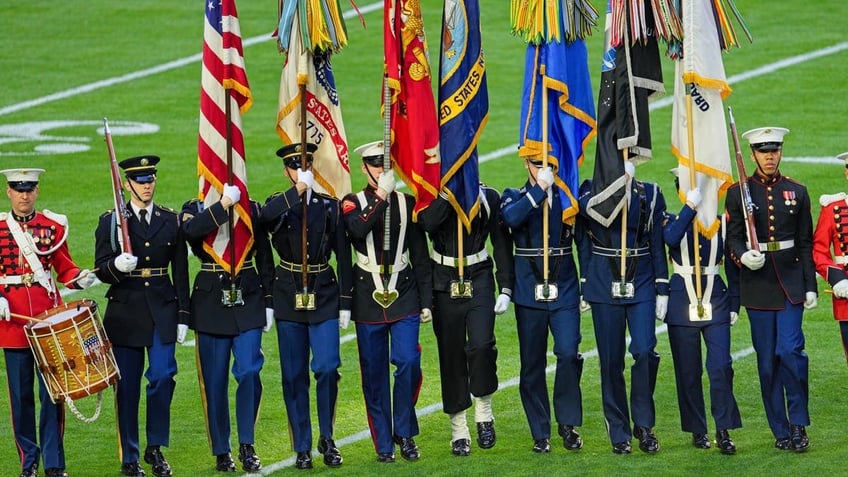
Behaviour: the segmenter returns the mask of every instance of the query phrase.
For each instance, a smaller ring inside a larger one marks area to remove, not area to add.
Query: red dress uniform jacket
[[[0,288],[0,294],[7,299],[11,313],[34,316],[63,303],[58,291],[48,290],[32,278],[33,271],[21,251],[20,245],[14,240],[6,220],[14,220],[11,213],[0,213],[0,280],[3,284]],[[23,232],[32,237],[36,248],[42,253],[55,249],[49,254],[38,256],[44,270],[55,283],[65,283],[78,276],[80,269],[71,258],[66,241],[67,217],[46,211],[36,212],[26,217],[18,217],[18,222]],[[23,328],[28,321],[12,317],[11,321],[0,320],[0,348],[27,348],[28,344]],[[18,281],[30,281],[29,287],[24,283],[12,283]],[[52,278],[52,270],[56,270],[56,278]]]
[[[821,209],[813,239],[813,257],[818,274],[828,282],[831,287],[840,281],[847,278],[846,270],[848,266],[848,204],[845,193],[829,195],[823,195],[820,199]],[[832,301],[835,320],[848,320],[848,299],[842,299],[834,296]]]

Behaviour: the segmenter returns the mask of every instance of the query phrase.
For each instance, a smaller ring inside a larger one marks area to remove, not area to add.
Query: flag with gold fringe
[[[280,81],[279,102],[276,131],[284,144],[300,143],[302,138],[301,107],[306,107],[306,139],[318,147],[313,156],[313,169],[316,191],[340,198],[351,191],[349,152],[339,99],[330,59],[332,54],[346,44],[343,20],[339,17],[304,17],[301,13],[307,11],[305,0],[286,2],[281,10],[280,26],[278,30],[278,43],[287,54]],[[314,32],[301,26],[304,21],[310,25]],[[300,89],[305,84],[305,97]],[[337,25],[336,20],[342,23]]]
[[[597,21],[598,14],[587,1],[576,1],[547,0],[529,3],[522,0],[512,0],[513,32],[528,41],[525,59],[525,71],[520,125],[519,156],[541,161],[546,149],[548,162],[555,171],[555,183],[563,191],[560,195],[564,222],[572,222],[578,211],[576,196],[579,184],[578,168],[583,163],[585,146],[595,137],[596,130],[594,101],[588,67],[587,50],[583,37]],[[547,131],[547,145],[542,137]],[[543,103],[547,93],[547,106]],[[543,109],[548,115],[544,118]]]
[[[687,191],[696,187],[700,189],[703,199],[697,210],[697,222],[699,231],[710,239],[720,229],[720,222],[717,218],[719,204],[733,180],[723,101],[730,95],[731,89],[726,79],[721,52],[738,43],[727,13],[719,2],[712,0],[682,0],[680,5],[684,32],[681,50],[676,51],[676,57],[682,57],[675,65],[675,88],[672,118],[671,142],[673,154],[678,158],[679,198],[684,203]],[[731,0],[727,0],[749,39],[750,35]],[[690,155],[689,128],[691,128],[695,155]],[[692,184],[691,166],[694,160],[695,184]],[[686,112],[691,110],[691,118]]]
[[[237,275],[253,245],[254,238],[247,185],[245,153],[241,117],[252,105],[252,97],[244,66],[243,49],[237,12],[234,0],[222,0],[215,2],[204,2],[205,13],[199,124],[198,157],[199,197],[206,207],[219,201],[223,190],[223,184],[229,182],[241,190],[240,201],[233,208],[233,227],[220,227],[205,238],[203,246],[205,251],[228,272]]]
[[[441,168],[440,162],[439,127],[431,81],[431,69],[419,0],[384,0],[384,55],[386,80],[390,93],[390,105],[382,105],[390,111],[390,156],[399,174],[414,193],[416,201],[412,216],[417,217],[417,212],[428,206],[439,192]]]
[[[479,0],[445,0],[443,7],[442,42],[440,61],[439,104],[441,171],[441,185],[463,225],[470,231],[470,223],[479,211],[480,195],[477,143],[488,118],[488,94],[485,63],[481,40],[479,8]]]

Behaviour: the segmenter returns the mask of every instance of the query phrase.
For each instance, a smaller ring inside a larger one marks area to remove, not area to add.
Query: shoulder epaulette
[[[62,214],[55,213],[45,208],[42,213],[45,217],[65,227],[69,224],[66,216]]]
[[[105,218],[110,216],[114,213],[114,209],[109,209],[101,214],[100,218]]]
[[[171,208],[164,206],[156,204],[154,204],[157,208],[163,211],[171,213],[175,215],[179,214],[178,213],[177,211]]]
[[[825,194],[820,197],[819,201],[821,206],[824,207],[832,203],[839,201],[844,201],[848,196],[845,192],[841,192],[836,194]]]

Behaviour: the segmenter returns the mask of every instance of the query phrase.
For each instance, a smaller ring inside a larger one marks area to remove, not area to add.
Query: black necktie
[[[145,209],[143,209],[139,211],[139,219],[142,229],[141,229],[144,234],[146,234],[148,229],[149,224],[147,219],[147,215],[148,211]]]

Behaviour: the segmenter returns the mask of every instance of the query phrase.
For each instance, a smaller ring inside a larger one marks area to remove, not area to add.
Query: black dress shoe
[[[68,473],[62,468],[46,468],[45,471],[45,477],[68,477]]]
[[[792,450],[796,452],[804,452],[809,448],[810,444],[805,428],[805,426],[799,425],[790,425],[790,430],[791,436],[790,438],[792,446]]]
[[[496,443],[496,434],[493,421],[487,421],[483,422],[477,422],[477,442],[479,447],[483,449],[489,449],[494,447]]]
[[[582,438],[572,425],[564,425],[560,424],[558,428],[558,433],[563,439],[563,445],[566,450],[578,450],[582,448],[583,444]]]
[[[412,437],[406,438],[395,435],[393,439],[396,444],[400,447],[401,456],[408,461],[414,461],[420,459],[420,452],[419,448]]]
[[[230,452],[226,453],[217,455],[216,458],[216,471],[223,472],[236,472],[236,467]]]
[[[144,461],[152,466],[152,472],[157,477],[170,477],[172,474],[172,470],[169,464],[161,452],[159,446],[148,446],[145,451],[144,456]]]
[[[319,441],[317,449],[319,453],[323,455],[324,464],[330,467],[337,467],[343,464],[343,459],[340,451],[336,446],[333,439],[329,439],[325,437],[319,437]]]
[[[38,477],[38,463],[34,464],[28,468],[22,470],[22,471],[19,475],[19,477]]]
[[[135,477],[145,477],[145,472],[140,466],[139,462],[132,462],[128,463],[122,463],[121,468],[121,473],[126,476]]]
[[[377,461],[381,463],[394,463],[395,461],[395,456],[394,452],[386,452],[384,453],[378,453],[377,457]]]
[[[774,447],[780,450],[793,450],[793,446],[790,437],[783,437],[781,438],[777,438],[775,441]]]
[[[257,472],[262,469],[261,461],[252,444],[240,444],[238,457],[242,465],[243,470],[246,472]]]
[[[632,450],[631,445],[629,441],[625,441],[614,444],[612,450],[614,454],[631,454]]]
[[[536,439],[533,446],[532,451],[539,454],[550,453],[551,449],[550,438],[543,438],[541,439]]]
[[[306,469],[310,469],[313,467],[313,463],[310,451],[302,451],[297,453],[295,464],[295,468],[302,470]]]
[[[642,426],[637,426],[634,430],[634,435],[639,441],[639,446],[640,450],[646,453],[653,454],[659,452],[659,444],[657,439],[651,428]]]
[[[732,455],[736,453],[736,446],[734,442],[731,438],[727,430],[719,430],[716,435],[716,442],[722,454],[728,455]]]
[[[452,449],[452,454],[456,456],[469,456],[471,452],[471,447],[469,439],[458,439],[453,441],[451,445]]]
[[[711,445],[708,435],[704,433],[692,433],[692,443],[695,448],[704,449],[710,449]]]

